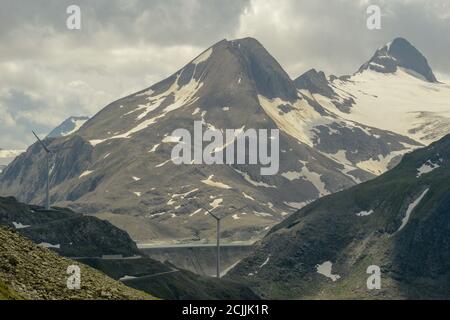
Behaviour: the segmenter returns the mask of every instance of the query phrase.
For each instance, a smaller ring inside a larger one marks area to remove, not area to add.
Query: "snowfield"
[[[318,102],[329,110],[343,118],[377,128],[387,130],[410,137],[426,145],[441,138],[448,131],[442,130],[442,125],[450,126],[450,85],[442,83],[431,83],[414,76],[410,71],[400,68],[394,74],[385,74],[370,70],[366,70],[351,77],[349,81],[335,80],[332,84],[336,92],[341,97],[342,101],[347,98],[353,98],[356,104],[351,109],[350,113],[344,113],[333,104],[329,98],[319,95],[314,95]]]

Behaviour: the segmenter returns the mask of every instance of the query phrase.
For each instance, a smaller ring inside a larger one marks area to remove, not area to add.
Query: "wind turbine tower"
[[[220,238],[221,220],[227,217],[228,216],[225,216],[221,217],[213,213],[209,210],[205,209],[206,212],[216,220],[217,225],[217,229],[216,252],[217,250],[216,257],[216,275],[219,280],[221,276],[220,271]],[[235,210],[229,213],[228,214],[228,215],[238,211],[242,210],[248,206],[243,207]]]
[[[34,131],[32,131],[34,135],[43,148],[46,153],[46,191],[45,208],[46,210],[50,210],[49,188],[50,166],[50,158],[51,152],[43,142]]]

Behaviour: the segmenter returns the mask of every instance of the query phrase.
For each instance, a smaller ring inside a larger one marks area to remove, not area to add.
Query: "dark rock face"
[[[279,64],[256,39],[246,38],[241,40],[231,42],[232,48],[237,48],[241,51],[239,56],[242,58],[244,70],[248,70],[248,78],[254,80],[258,91],[262,95],[271,99],[280,98],[286,101],[295,101],[298,97],[296,89],[287,73],[282,68]]]
[[[437,82],[437,80],[425,57],[412,45],[406,40],[402,38],[396,38],[393,42],[376,51],[375,55],[365,64],[360,68],[359,72],[369,69],[383,73],[392,73],[396,72],[398,67],[401,67],[413,71],[420,75],[429,82]]]
[[[315,69],[311,69],[293,81],[298,89],[302,89],[309,90],[311,93],[320,94],[331,99],[336,95],[336,94],[326,78],[325,74],[321,71],[317,72]]]
[[[319,71],[319,72],[314,69],[313,68],[296,79],[294,82],[298,90],[306,90],[313,94],[319,94],[330,99],[331,103],[332,103],[342,112],[346,113],[350,113],[351,110],[355,103],[353,98],[348,98],[340,99],[339,95],[336,92],[332,85],[332,82],[340,79],[332,75],[329,82],[324,73],[325,72]],[[339,80],[345,81],[343,78]],[[320,113],[324,114],[323,112]]]

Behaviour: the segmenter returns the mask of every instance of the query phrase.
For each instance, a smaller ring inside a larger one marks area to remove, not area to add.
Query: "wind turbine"
[[[43,142],[33,130],[32,132],[36,138],[43,148],[46,153],[46,195],[45,208],[46,210],[50,210],[49,188],[50,165],[49,164],[50,160],[50,156],[51,152]]]
[[[220,224],[221,220],[227,217],[227,216],[220,217],[217,215],[213,214],[210,210],[206,209],[204,210],[215,219],[217,223],[217,237],[216,244],[217,248],[216,259],[216,274],[218,279],[220,279]],[[228,213],[228,215],[238,211],[242,210],[248,206],[243,206],[245,207],[240,208]]]
[[[45,208],[46,210],[50,210],[50,203],[49,190],[50,170],[50,155],[56,151],[58,151],[66,149],[71,149],[74,147],[66,147],[55,149],[49,149],[38,136],[33,130],[32,132],[33,134],[41,145],[46,153],[46,169],[47,173],[46,178],[46,195]]]

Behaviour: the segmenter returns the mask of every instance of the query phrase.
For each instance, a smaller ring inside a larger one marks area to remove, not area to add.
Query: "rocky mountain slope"
[[[64,258],[49,250],[36,245],[15,232],[4,227],[0,226],[0,298],[11,299],[56,300],[79,300],[83,299],[108,300],[151,299],[151,296],[128,287],[83,264]],[[81,272],[81,290],[71,290],[67,288],[67,268],[72,265],[77,265]]]
[[[230,241],[259,239],[272,226],[297,209],[322,196],[342,190],[372,178],[398,163],[401,155],[420,146],[418,142],[404,136],[349,120],[322,106],[310,92],[296,89],[296,85],[278,63],[256,39],[247,38],[233,41],[224,40],[214,45],[170,77],[142,91],[111,103],[82,126],[76,134],[61,138],[45,140],[50,147],[59,151],[52,156],[51,197],[53,203],[97,215],[111,221],[131,234],[132,238],[140,242],[207,241],[214,237],[215,221],[208,216],[205,209],[213,210],[223,215],[245,206],[245,210],[232,214],[223,221],[223,237]],[[223,134],[227,128],[237,130],[230,143],[220,142],[214,152],[233,150],[235,137],[247,129],[280,129],[279,171],[272,175],[261,175],[262,165],[203,165],[194,160],[193,164],[177,165],[171,161],[171,150],[181,138],[170,136],[175,129],[183,128],[193,133],[194,121],[201,121],[204,127]],[[0,195],[12,195],[25,202],[42,203],[45,177],[44,154],[40,146],[35,144],[6,169],[0,177]]]
[[[429,146],[406,155],[397,167],[377,178],[349,189],[320,199],[297,212],[272,229],[259,245],[254,254],[242,261],[228,275],[234,279],[244,279],[253,283],[253,288],[268,298],[279,298],[350,299],[354,298],[371,299],[450,299],[450,170],[450,134]],[[381,271],[381,290],[368,290],[366,283],[370,275],[366,272],[370,266],[378,266]]]
[[[366,70],[373,70],[377,72],[394,74],[401,68],[414,72],[414,74],[429,82],[436,83],[438,82],[427,60],[413,45],[403,38],[396,38],[396,39],[377,50],[373,57],[359,69],[360,73]]]

